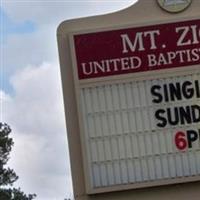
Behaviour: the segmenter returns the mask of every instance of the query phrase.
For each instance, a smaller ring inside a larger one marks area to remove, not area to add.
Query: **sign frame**
[[[199,19],[198,8],[196,13],[191,11],[189,13],[194,15],[188,19],[187,15],[189,11],[195,9],[195,4],[200,5],[198,0],[194,1],[188,10],[178,15],[178,17],[162,12],[157,3],[152,0],[150,0],[148,6],[154,6],[156,13],[153,14],[155,18],[158,13],[162,16],[160,20],[153,20],[153,16],[148,22],[145,22],[146,18],[145,17],[131,24],[130,19],[135,16],[130,16],[130,13],[137,10],[137,6],[134,5],[126,11],[119,12],[119,16],[127,13],[129,19],[122,21],[120,25],[111,26],[108,22],[106,26],[98,26],[95,22],[97,17],[69,21],[62,24],[58,29],[58,42],[61,53],[60,54],[60,59],[63,85],[65,106],[68,128],[69,146],[71,150],[70,154],[74,189],[75,196],[77,200],[87,199],[86,200],[96,198],[89,195],[92,194],[96,194],[109,191],[108,197],[97,197],[101,199],[110,199],[112,192],[136,188],[141,188],[162,185],[174,184],[194,181],[199,181],[200,177],[193,177],[188,179],[182,178],[178,180],[166,181],[159,181],[154,184],[145,183],[144,185],[139,184],[134,187],[130,186],[116,186],[108,189],[99,189],[91,190],[88,178],[87,165],[84,153],[85,149],[81,144],[84,140],[82,132],[81,132],[83,125],[82,119],[77,125],[77,120],[81,118],[81,114],[79,105],[78,90],[81,86],[78,84],[89,85],[93,84],[95,82],[99,82],[110,83],[110,77],[84,80],[78,80],[77,73],[71,69],[76,66],[76,61],[74,51],[71,47],[73,42],[72,37],[75,34],[112,30],[116,30],[124,28],[128,28],[139,27],[147,25],[163,24],[166,23],[182,21],[186,20]],[[151,76],[145,72],[141,72],[138,74],[125,74],[123,82],[129,81],[132,78],[140,80],[146,77],[150,78],[157,76],[163,75],[162,71],[160,72],[152,72]],[[191,69],[185,69],[188,67],[184,67],[184,69],[173,69],[172,72],[169,68],[163,71],[167,72],[172,75],[176,71],[181,74],[191,71]],[[145,0],[139,0],[138,7],[143,7],[146,2]],[[119,76],[113,76],[112,82],[119,82]],[[110,16],[112,22],[112,18],[115,14],[99,17],[99,23],[102,18]],[[78,155],[80,162],[84,164],[79,164],[73,158]],[[78,107],[69,109],[69,104],[73,106],[75,101]],[[79,145],[77,153],[75,151],[74,145]],[[87,28],[85,30],[84,24],[87,20],[88,22]],[[193,66],[192,69],[197,71],[197,66]],[[70,120],[69,118],[71,113],[74,113]],[[66,64],[70,66],[66,70]],[[130,190],[130,196],[133,196],[132,192]],[[73,96],[68,97],[69,93]],[[66,44],[62,44],[64,40]],[[115,197],[118,192],[115,192]],[[76,132],[75,136],[72,135]]]

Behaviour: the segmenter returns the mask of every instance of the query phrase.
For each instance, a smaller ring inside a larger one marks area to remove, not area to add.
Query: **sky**
[[[65,0],[8,0],[0,0],[0,73],[0,102],[0,121],[5,122],[11,126],[12,130],[11,136],[14,140],[14,145],[8,165],[13,168],[19,177],[19,180],[13,186],[20,187],[25,193],[37,193],[37,200],[63,200],[73,196],[67,139],[62,92],[56,37],[56,30],[59,24],[63,21],[82,17],[98,15],[116,11],[128,7],[134,3],[134,0],[97,0],[93,1],[81,0],[75,0],[71,1]]]

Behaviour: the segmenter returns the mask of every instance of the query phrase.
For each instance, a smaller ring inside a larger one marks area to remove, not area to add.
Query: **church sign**
[[[86,173],[89,178],[89,193],[94,193],[118,190],[125,187],[132,188],[145,187],[146,183],[160,186],[160,181],[179,180],[185,177],[194,177],[200,173],[200,156],[196,156],[200,150],[200,19],[194,19],[185,21],[124,28],[94,32],[74,33],[70,36],[72,53],[74,57],[74,75],[77,86],[77,98],[79,106],[79,117],[82,139],[85,151]]]
[[[150,199],[159,200],[166,195],[168,190],[172,192],[174,199],[178,199],[177,193],[173,189],[173,184],[192,182],[194,187],[181,191],[183,198],[187,192],[200,194],[198,189],[200,178],[200,11],[200,0],[139,0],[135,5],[124,11],[103,16],[74,20],[65,22],[58,28],[58,38],[65,105],[74,190],[76,200],[108,200],[112,199],[119,200],[145,200]],[[163,186],[166,190],[158,190],[154,193],[148,193],[152,187]],[[139,188],[143,188],[142,192],[134,190]],[[149,14],[144,16],[143,9]],[[171,190],[165,185],[172,185]],[[183,183],[180,188],[185,188]]]

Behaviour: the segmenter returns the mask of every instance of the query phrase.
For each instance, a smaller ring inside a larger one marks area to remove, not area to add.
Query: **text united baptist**
[[[111,59],[101,60],[100,62],[96,61],[91,61],[87,63],[82,63],[83,73],[87,75],[93,74],[98,74],[100,71],[105,73],[113,71],[125,71],[125,70],[141,68],[142,66],[142,59],[138,56],[130,56],[132,57],[127,57]],[[135,38],[131,38],[128,34],[121,35],[122,47],[123,45],[122,53],[125,54],[129,52],[129,51],[133,52],[138,51],[144,51],[148,48],[151,50],[156,50],[159,48],[166,48],[165,43],[160,47],[156,42],[157,38],[160,34],[160,30],[154,30],[152,31],[142,32],[136,33]],[[192,49],[180,50],[174,51],[170,51],[165,53],[153,54],[147,54],[148,66],[152,68],[156,66],[163,66],[168,64],[172,64],[175,61],[179,63],[182,63],[194,61],[198,61],[200,58],[200,48],[196,48]],[[197,24],[190,27],[177,27],[174,32],[177,33],[179,37],[176,43],[178,47],[196,44],[200,44],[200,27],[197,27]],[[148,47],[144,45],[144,39],[149,41]],[[192,39],[187,39],[187,35],[192,35]]]
[[[200,20],[195,20],[188,22],[184,22],[153,26],[136,28],[88,34],[75,36],[75,45],[78,67],[79,79],[91,78],[137,72],[143,71],[147,71],[193,65],[200,64]],[[82,41],[87,41],[87,44],[80,46]],[[98,42],[102,37],[103,41]],[[85,58],[81,56],[82,53],[85,57]],[[96,40],[98,44],[95,44]]]

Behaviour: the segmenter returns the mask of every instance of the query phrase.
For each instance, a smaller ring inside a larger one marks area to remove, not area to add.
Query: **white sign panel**
[[[85,144],[87,151],[88,169],[92,188],[99,188],[127,184],[132,184],[146,182],[151,182],[158,180],[195,176],[200,174],[200,94],[200,73],[159,79],[135,81],[130,81],[123,83],[108,84],[92,87],[85,87],[81,89],[81,100],[82,116],[84,120],[84,130]]]

